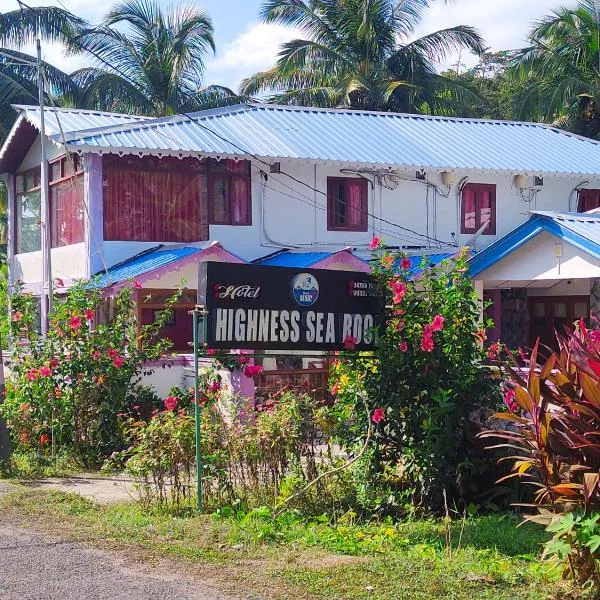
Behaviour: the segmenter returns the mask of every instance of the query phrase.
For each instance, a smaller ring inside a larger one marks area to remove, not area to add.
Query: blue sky
[[[259,20],[259,10],[262,0],[190,0],[206,10],[213,19],[218,54],[207,61],[206,83],[220,83],[236,89],[241,79],[259,70],[269,67],[274,61],[281,43],[295,36],[294,32],[280,26],[262,24]],[[524,43],[530,24],[560,5],[575,4],[566,0],[455,0],[451,3],[445,3],[441,0],[431,0],[431,6],[417,34],[421,35],[436,30],[460,24],[467,24],[478,28],[490,47],[495,50],[521,47]],[[65,7],[93,22],[101,18],[111,4],[110,0],[103,2],[96,0],[60,0]],[[79,57],[66,59],[61,48],[45,45],[44,54],[48,61],[68,72],[90,61]],[[0,0],[3,10],[10,10],[18,6],[16,0]],[[31,5],[61,4],[56,0],[24,0]],[[474,59],[462,56],[462,61],[472,65]],[[172,0],[158,0],[166,8]]]

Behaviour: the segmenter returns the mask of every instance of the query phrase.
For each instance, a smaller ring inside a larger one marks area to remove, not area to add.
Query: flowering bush
[[[98,461],[123,445],[116,414],[132,410],[127,404],[128,393],[139,383],[144,361],[164,356],[171,342],[158,336],[169,311],[151,325],[143,326],[139,336],[134,316],[134,306],[129,289],[125,288],[112,299],[112,316],[110,320],[103,315],[106,304],[99,291],[81,284],[72,288],[64,299],[55,299],[51,316],[51,324],[46,340],[40,337],[35,328],[36,310],[33,295],[16,293],[12,300],[11,331],[13,339],[6,399],[0,410],[9,427],[15,445],[21,449],[36,449],[43,453],[49,452],[53,436],[55,449],[72,448],[88,463]]]
[[[393,511],[394,506],[406,499],[435,511],[441,510],[444,491],[450,502],[476,492],[474,474],[478,464],[466,439],[465,430],[471,411],[492,399],[496,385],[490,382],[480,306],[466,271],[467,256],[463,253],[433,269],[424,264],[421,277],[411,278],[411,262],[407,257],[384,250],[379,239],[372,244],[376,257],[374,272],[386,299],[386,323],[373,353],[365,353],[360,357],[342,355],[333,366],[331,394],[336,398],[333,410],[340,425],[335,433],[349,450],[361,444],[366,434],[364,419],[352,416],[361,414],[363,398],[368,398],[371,420],[376,426],[373,445],[364,462],[366,486],[371,488],[370,507]]]
[[[507,412],[497,413],[498,427],[481,435],[499,440],[507,449],[512,465],[512,477],[522,478],[535,488],[534,500],[539,514],[525,518],[544,524],[554,536],[545,551],[565,561],[566,571],[582,583],[591,582],[600,589],[600,455],[598,440],[600,429],[600,330],[589,331],[582,320],[577,331],[558,335],[560,352],[548,352],[539,365],[540,349],[538,341],[527,359],[529,367],[526,371],[507,364],[510,378],[504,394]]]

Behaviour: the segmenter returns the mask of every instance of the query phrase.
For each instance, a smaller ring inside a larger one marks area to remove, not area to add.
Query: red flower
[[[402,258],[400,262],[401,269],[406,270],[411,268],[412,264],[411,260],[408,258]]]
[[[136,289],[140,289],[142,288],[142,284],[136,280],[134,280],[133,283],[133,287]]]
[[[94,313],[91,309],[87,308],[86,308],[84,312],[85,312],[85,317],[87,321],[92,321],[94,317]]]
[[[408,345],[406,341],[403,341],[399,343],[398,348],[401,352],[406,352],[408,349]]]
[[[39,375],[42,377],[48,377],[52,375],[52,373],[51,369],[47,366],[43,365],[45,366],[40,367],[39,371]]]
[[[445,318],[437,313],[434,318],[431,325],[433,331],[440,331],[443,329]]]
[[[57,368],[59,364],[59,360],[56,358],[51,358],[49,362],[50,367],[53,369]]]
[[[63,394],[62,390],[58,387],[54,389],[54,393],[55,397],[61,397]]]
[[[112,363],[114,367],[119,368],[123,367],[123,366],[125,362],[124,358],[120,356],[115,356],[112,362]]]
[[[385,417],[385,413],[383,408],[379,407],[375,408],[372,414],[371,418],[374,423],[377,424],[382,421]]]
[[[510,412],[513,413],[518,410],[518,405],[516,402],[516,395],[514,390],[506,388],[504,394],[504,402]]]
[[[41,435],[39,439],[39,444],[42,445],[42,446],[47,444],[50,440],[50,438],[48,434],[45,433]]]
[[[487,340],[487,336],[485,330],[483,329],[479,329],[475,334],[475,336],[477,340],[477,342],[482,344]]]
[[[348,335],[344,340],[344,348],[348,350],[353,350],[357,347],[356,346],[358,340],[354,337]]]
[[[26,376],[29,381],[33,381],[37,379],[39,377],[39,373],[38,369],[34,368],[32,368],[27,372]]]
[[[339,386],[336,384],[334,384],[331,389],[330,392],[332,396],[337,396],[337,395],[339,392]]]
[[[406,284],[398,280],[393,280],[389,286],[391,290],[394,294],[394,296],[392,300],[393,304],[399,304],[403,299],[406,293],[407,288]]]
[[[14,322],[18,322],[22,320],[23,316],[23,314],[19,311],[15,311],[12,316],[12,321]]]
[[[207,348],[206,352],[207,356],[214,356],[216,353],[216,349],[212,348]]]
[[[178,400],[176,397],[172,396],[168,396],[164,401],[164,405],[167,411],[174,411],[178,404]]]
[[[96,350],[92,354],[92,358],[95,360],[99,360],[101,357],[101,352]]]
[[[369,245],[370,249],[373,250],[377,249],[381,244],[382,243],[382,239],[380,237],[374,236],[371,241]]]
[[[58,277],[56,278],[55,279],[55,283],[57,287],[65,287],[64,281],[60,278]]]
[[[221,382],[217,380],[212,380],[208,387],[208,391],[212,393],[218,392],[221,388]]]
[[[243,373],[248,377],[252,378],[262,373],[264,369],[261,365],[249,365],[244,368]]]
[[[72,316],[69,320],[69,325],[73,330],[77,330],[81,327],[82,321],[81,317],[77,316]]]
[[[119,354],[118,351],[112,348],[111,348],[107,351],[107,355],[111,358],[115,358],[120,355]]]
[[[599,343],[600,341],[600,330],[592,330],[591,332],[590,330],[590,335],[592,342],[597,343]]]
[[[240,365],[244,365],[248,362],[248,358],[245,356],[240,356],[238,360],[238,361]]]
[[[433,352],[434,348],[434,342],[431,336],[426,333],[422,336],[420,343],[421,350],[425,352]]]
[[[490,360],[492,360],[496,359],[501,349],[501,348],[500,344],[496,343],[492,344],[488,347],[487,355]]]

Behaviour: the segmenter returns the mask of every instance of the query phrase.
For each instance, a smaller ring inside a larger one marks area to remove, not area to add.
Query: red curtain
[[[352,227],[360,226],[363,220],[362,200],[363,188],[362,182],[358,181],[350,181],[347,186],[348,193],[347,194],[348,207],[347,208],[349,225]]]
[[[476,232],[476,200],[474,191],[466,186],[462,194],[463,220],[463,232]]]
[[[579,192],[578,206],[577,211],[580,212],[584,212],[595,209],[600,208],[600,189],[581,189]]]
[[[71,180],[67,180],[50,186],[51,224],[51,242],[53,248],[83,242],[85,238],[84,227],[83,182],[83,176],[81,175]]]

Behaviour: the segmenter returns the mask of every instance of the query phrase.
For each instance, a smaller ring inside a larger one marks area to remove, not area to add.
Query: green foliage
[[[375,428],[372,447],[361,462],[366,470],[363,489],[367,509],[398,512],[408,503],[439,512],[445,506],[444,493],[449,505],[474,495],[479,490],[476,480],[482,460],[467,441],[466,430],[470,414],[474,409],[494,402],[496,387],[486,366],[487,354],[495,355],[500,349],[497,345],[486,351],[483,345],[484,334],[480,320],[480,307],[470,280],[466,275],[466,258],[463,254],[432,269],[426,268],[416,282],[409,274],[409,261],[383,250],[380,242],[376,249],[377,261],[374,272],[385,294],[388,309],[385,329],[381,334],[375,351],[356,360],[345,356],[334,365],[332,393],[337,399],[332,412],[338,417],[337,434],[344,447],[351,451],[361,444],[368,434],[364,417],[352,419],[352,415],[364,414],[363,401],[367,397],[370,416]]]
[[[71,449],[87,464],[96,464],[113,451],[121,449],[123,441],[118,422],[118,414],[132,410],[127,401],[135,401],[131,393],[141,378],[144,362],[164,356],[171,343],[158,335],[168,314],[167,309],[153,325],[143,326],[139,337],[130,290],[126,287],[110,301],[103,300],[101,292],[82,283],[71,288],[64,299],[55,298],[50,318],[51,324],[47,337],[42,340],[37,331],[37,304],[31,294],[16,294],[12,297],[11,332],[13,341],[5,402],[0,406],[1,415],[7,422],[15,448],[22,450],[37,450],[42,454],[48,454],[50,450]],[[112,308],[111,320],[107,314],[109,301]]]
[[[315,2],[280,0],[267,0],[261,10],[264,21],[298,29],[303,37],[283,44],[276,64],[269,70],[256,74],[241,83],[242,93],[253,95],[263,91],[274,92],[271,102],[327,107],[341,106],[360,109],[442,114],[452,114],[456,108],[474,97],[472,91],[461,82],[439,75],[434,67],[456,51],[483,52],[484,46],[481,37],[472,27],[461,25],[434,32],[415,39],[414,34],[421,22],[424,10],[430,6],[430,0],[414,0],[410,2],[350,0]]]
[[[600,514],[600,456],[596,439],[600,428],[600,334],[598,330],[589,331],[581,320],[578,330],[558,335],[560,352],[549,351],[547,358],[538,364],[540,354],[539,341],[528,358],[529,369],[525,372],[517,367],[508,367],[510,378],[505,394],[505,402],[510,412],[497,413],[497,428],[481,435],[499,440],[500,446],[509,449],[513,477],[521,478],[536,488],[534,498],[539,514],[527,518],[546,525],[554,537],[546,551],[566,561],[568,572],[581,583],[591,583],[600,589],[600,528],[597,524]]]

